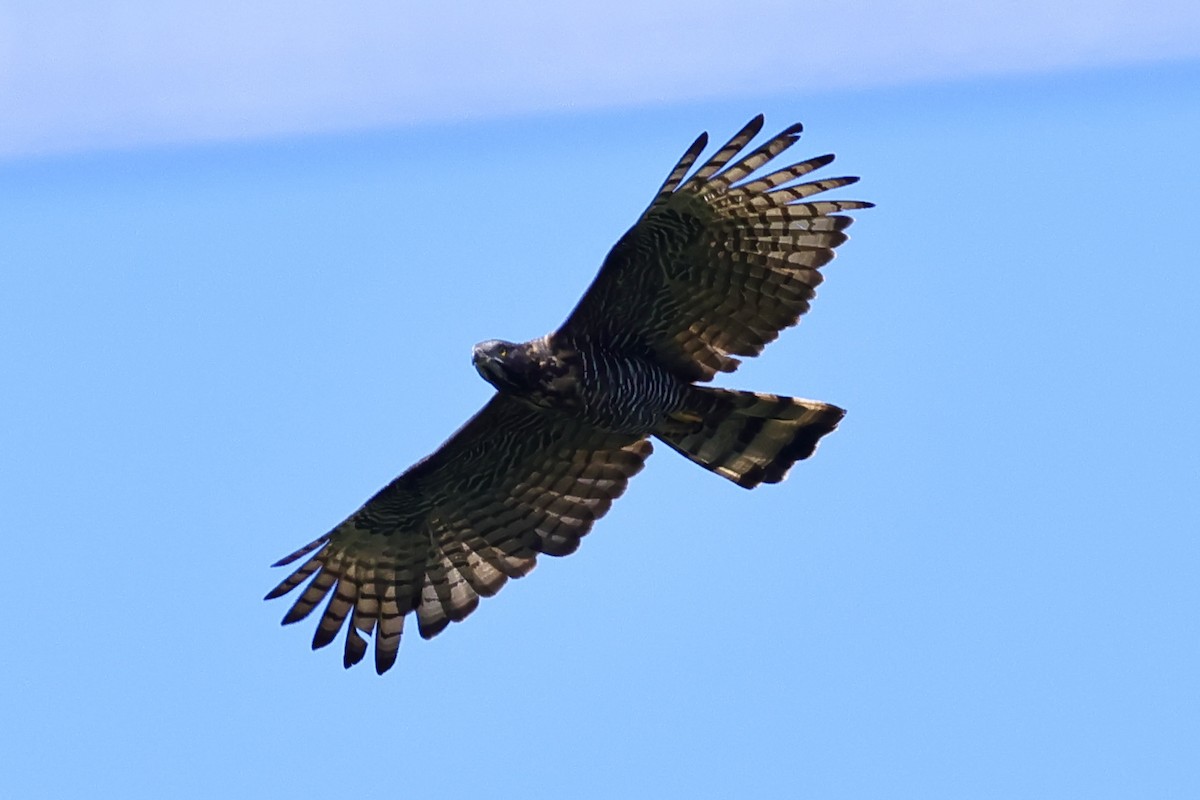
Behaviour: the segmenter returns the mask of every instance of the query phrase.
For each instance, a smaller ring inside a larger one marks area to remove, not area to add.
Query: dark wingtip
[[[318,624],[312,642],[312,648],[314,651],[327,646],[334,641],[341,628],[328,632]]]
[[[297,622],[306,618],[311,611],[311,609],[306,610],[298,605],[293,605],[281,620],[281,625],[286,626]]]
[[[794,138],[798,138],[803,131],[803,124],[798,122],[785,129],[779,136],[788,136]]]
[[[366,640],[359,635],[352,623],[349,629],[343,654],[343,665],[346,670],[362,661],[367,651],[367,647]]]
[[[765,122],[765,118],[763,114],[759,113],[739,132],[739,136],[749,132],[751,139],[760,132]]]
[[[328,542],[333,533],[333,531],[309,543],[297,550],[272,564],[272,568],[287,565],[312,552]]]

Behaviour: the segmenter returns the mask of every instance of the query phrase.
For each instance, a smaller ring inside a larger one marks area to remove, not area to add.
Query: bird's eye
[[[509,353],[508,347],[500,347],[498,353],[501,358],[506,358]]]

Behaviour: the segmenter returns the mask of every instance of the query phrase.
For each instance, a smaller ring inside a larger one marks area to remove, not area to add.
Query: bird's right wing
[[[556,412],[538,410],[500,393],[437,450],[393,481],[329,533],[276,563],[278,567],[305,558],[299,567],[268,594],[267,599],[282,596],[312,579],[283,619],[285,625],[305,618],[328,596],[313,642],[314,649],[331,643],[349,617],[343,662],[347,668],[364,658],[367,646],[362,634],[375,636],[375,669],[381,674],[395,662],[406,615],[415,610],[421,637],[429,638],[472,612],[481,596],[492,596],[508,580],[530,572],[538,554],[565,555],[575,551],[581,539],[623,491],[652,449],[647,439],[605,433]]]
[[[837,212],[871,207],[871,203],[849,200],[811,200],[811,196],[857,182],[857,177],[836,177],[800,183],[792,182],[833,161],[833,155],[819,156],[752,179],[752,174],[789,148],[800,137],[801,125],[793,125],[738,160],[738,156],[760,130],[764,119],[756,117],[685,181],[685,177],[708,141],[701,135],[681,158],[643,215],[610,251],[598,275],[559,331],[571,337],[599,339],[645,351],[685,380],[709,380],[719,371],[733,371],[740,362],[735,356],[755,356],[785,328],[795,324],[808,307],[822,278],[818,270],[833,258],[835,248],[848,238],[844,232],[853,220]]]

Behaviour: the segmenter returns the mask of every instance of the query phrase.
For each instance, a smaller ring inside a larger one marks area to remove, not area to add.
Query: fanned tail
[[[835,429],[846,412],[841,408],[817,401],[766,394],[694,386],[688,407],[670,416],[655,432],[658,437],[691,460],[745,488],[753,488],[761,483],[777,483],[784,479],[794,463],[812,455],[822,437]]]

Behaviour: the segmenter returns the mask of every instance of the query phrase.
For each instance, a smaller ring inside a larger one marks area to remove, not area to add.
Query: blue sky
[[[740,0],[735,11],[725,0],[610,0],[601,4],[456,2],[425,5],[363,0],[348,8],[310,0],[208,0],[0,1],[0,157],[408,127],[433,122],[478,121],[542,113],[565,115],[599,109],[648,108],[729,97],[756,98],[936,81],[1200,59],[1200,7],[1190,0],[1013,0],[985,3],[927,0],[817,4],[792,0]]]
[[[997,24],[991,52],[937,3],[909,5],[947,23],[913,33],[962,58],[936,70],[904,46],[841,85],[811,85],[836,49],[814,23],[799,25],[792,60],[776,72],[748,62],[740,79],[704,95],[662,85],[621,103],[622,83],[565,105],[561,93],[595,78],[562,52],[555,92],[466,114],[412,101],[407,117],[355,121],[305,99],[308,127],[263,110],[261,127],[232,124],[217,92],[206,129],[174,82],[178,51],[111,62],[102,36],[93,70],[63,60],[59,83],[129,112],[82,121],[51,96],[41,112],[13,105],[55,144],[41,150],[10,134],[0,170],[0,357],[8,376],[0,445],[11,623],[0,657],[0,795],[27,797],[180,797],[486,793],[491,796],[1120,797],[1191,797],[1200,789],[1200,587],[1200,425],[1197,421],[1200,61],[1162,45],[1115,57],[1018,67],[1056,29],[1099,37],[1118,13],[1071,16],[1072,4],[1051,4],[1025,39]],[[838,152],[833,172],[863,175],[850,195],[879,203],[861,215],[806,320],[721,384],[819,398],[850,409],[843,426],[783,484],[746,493],[661,448],[576,555],[543,563],[432,642],[406,639],[393,672],[343,671],[335,648],[310,653],[311,624],[279,628],[285,605],[260,601],[279,576],[266,565],[327,529],[463,422],[490,394],[468,363],[474,341],[535,336],[557,325],[697,131],[721,140],[761,110],[771,131],[804,121],[798,155]],[[250,55],[267,20],[308,33],[279,41],[325,42],[331,55],[384,49],[360,17],[326,31],[218,7],[202,23],[181,10],[170,26],[195,25],[194,75],[209,76],[205,36]],[[424,92],[451,105],[466,74],[526,93],[520,42],[545,39],[513,22],[490,53],[507,79],[462,57],[458,73],[426,77]],[[769,22],[722,51],[699,13],[689,34],[728,75],[756,42],[792,47]],[[163,112],[111,88],[139,70],[152,95],[180,100],[169,137],[132,123]],[[859,13],[841,41],[896,41],[895,22]],[[1182,13],[1172,26],[1128,26],[1131,40],[1163,43],[1196,20]],[[31,39],[10,24],[4,52],[13,74],[39,74],[13,42]],[[288,61],[259,54],[289,80],[249,82],[266,97],[297,83]],[[8,3],[3,18],[45,32],[36,11]],[[638,44],[629,74],[657,74]],[[367,86],[342,107],[370,107],[377,87]],[[144,5],[125,4],[130,20],[158,20]]]

